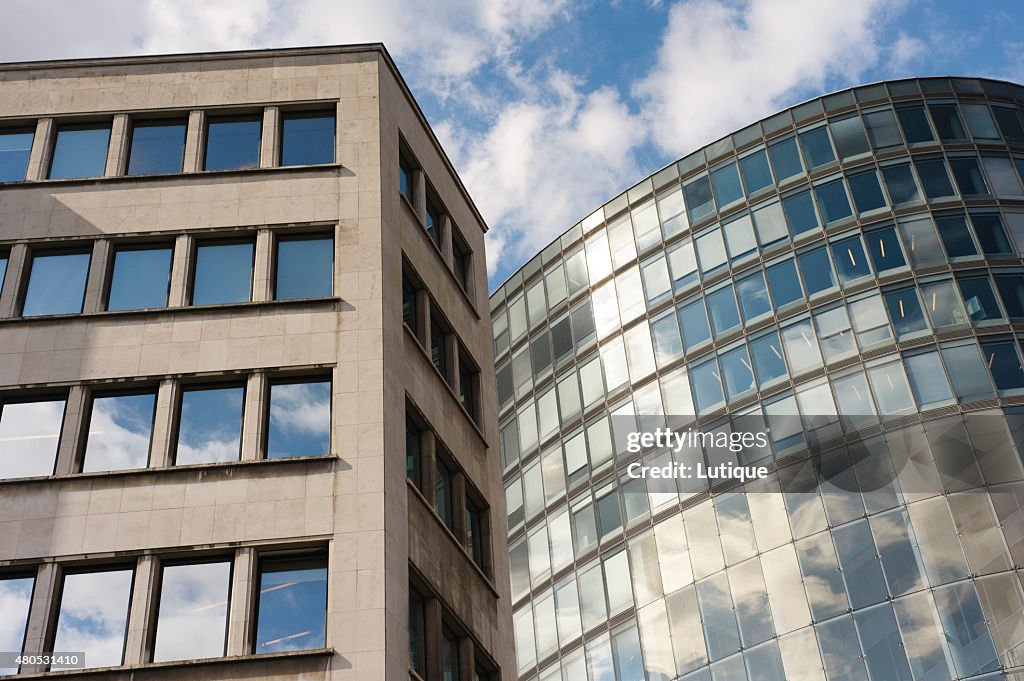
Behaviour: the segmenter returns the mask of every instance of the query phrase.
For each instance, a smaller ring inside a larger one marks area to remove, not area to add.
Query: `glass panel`
[[[945,636],[929,593],[921,593],[894,601],[894,607],[911,667],[915,678],[920,681],[939,681],[954,677],[944,642]]]
[[[931,200],[956,197],[956,195],[946,170],[945,163],[940,159],[924,160],[915,161],[915,167],[922,184],[926,197]]]
[[[771,185],[773,181],[766,154],[764,150],[760,150],[739,160],[744,184],[747,194],[751,195],[762,189]]]
[[[1002,320],[1003,316],[996,301],[989,279],[985,277],[964,277],[957,280],[967,312],[974,324],[986,321],[997,320]]]
[[[894,228],[889,227],[866,233],[865,238],[871,258],[877,272],[881,273],[891,269],[901,268],[907,265],[903,255],[899,240]]]
[[[963,324],[967,323],[967,318],[960,303],[960,299],[953,287],[952,282],[947,280],[928,284],[922,284],[921,289],[927,311],[933,327],[938,328]]]
[[[958,215],[936,219],[936,225],[947,254],[949,258],[969,257],[977,255],[978,251],[963,215]]]
[[[0,646],[5,651],[17,653],[22,653],[34,583],[34,578],[30,577],[0,579],[0,601],[3,605],[5,614],[5,626],[0,631]],[[14,675],[18,673],[18,667],[8,668],[0,667],[0,675]]]
[[[997,213],[972,213],[971,218],[978,240],[984,253],[988,255],[1009,255],[1014,252],[1003,228],[1002,221]]]
[[[867,681],[868,677],[865,670],[864,658],[862,657],[852,617],[847,615],[816,626],[824,664],[829,681]]]
[[[892,203],[897,206],[923,200],[909,164],[900,164],[898,165],[886,166],[881,169],[883,178]]]
[[[874,171],[848,176],[850,190],[858,213],[861,214],[886,207],[885,198],[880,187],[877,175]]]
[[[629,215],[624,215],[607,226],[608,241],[612,259],[615,269],[619,268],[636,258],[636,243]]]
[[[758,644],[774,636],[775,630],[769,605],[768,595],[759,560],[753,559],[732,567],[728,571],[742,643],[745,648]]]
[[[904,248],[912,266],[921,266],[944,261],[944,257],[930,219],[926,218],[920,218],[900,222],[899,228],[903,241]]]
[[[315,558],[303,560],[268,560],[261,565],[255,648],[256,653],[282,652],[323,648],[325,644],[325,635],[327,604],[327,570],[326,559]]]
[[[881,298],[878,293],[849,303],[849,312],[853,327],[856,332],[857,339],[862,349],[870,345],[887,341],[892,338],[892,334]]]
[[[244,388],[240,387],[207,389],[186,389],[182,393],[175,464],[182,465],[238,460],[240,453],[240,441],[244,395]]]
[[[997,274],[995,277],[995,282],[1004,306],[1011,319],[1015,320],[1024,318],[1024,276],[1018,275],[1001,275]]]
[[[110,123],[80,125],[60,126],[57,131],[49,175],[49,179],[65,179],[103,176],[105,167],[110,134]]]
[[[253,272],[254,248],[253,242],[199,245],[196,250],[196,260],[192,298],[192,305],[202,305],[247,302],[251,299],[251,292]]]
[[[651,331],[657,365],[663,366],[682,354],[682,345],[676,315],[672,311],[651,322]]]
[[[802,173],[803,171],[800,156],[795,138],[791,137],[769,146],[769,153],[776,178],[780,183],[786,179]]]
[[[815,192],[823,220],[827,224],[839,221],[852,215],[852,211],[846,193],[845,188],[841,179],[838,179],[816,187]]]
[[[690,370],[690,374],[698,413],[705,413],[725,403],[717,362],[713,358],[711,360]]]
[[[764,276],[761,272],[737,281],[736,287],[744,318],[747,322],[772,311]]]
[[[934,141],[933,133],[926,114],[923,107],[919,106],[900,108],[896,110],[906,140],[911,144],[921,143]]]
[[[663,230],[666,237],[684,231],[688,226],[687,217],[683,200],[683,193],[678,187],[668,192],[660,194],[656,197],[657,205]]]
[[[734,328],[740,324],[740,319],[732,286],[728,286],[707,295],[708,307],[714,333],[720,335]]]
[[[706,310],[702,298],[682,307],[679,312],[680,326],[683,331],[684,346],[687,351],[706,341],[710,340],[711,336]]]
[[[972,399],[992,396],[992,388],[987,377],[987,371],[977,346],[972,343],[963,345],[942,347],[943,358],[948,369],[955,393],[960,400],[965,401]]]
[[[980,168],[976,158],[951,158],[949,162],[960,193],[965,196],[987,195],[989,192]]]
[[[835,288],[837,283],[826,248],[818,248],[798,255],[800,270],[807,290],[808,296],[812,296],[820,292]]]
[[[805,160],[809,169],[813,169],[835,161],[835,157],[828,135],[827,128],[823,126],[812,130],[799,133],[799,137]]]
[[[1010,391],[1024,388],[1024,371],[1016,348],[1016,344],[1011,341],[991,341],[982,343],[982,350],[986,364],[999,391]]]
[[[989,140],[999,140],[1000,136],[996,129],[995,123],[987,107],[983,104],[973,104],[963,103],[961,106],[969,129],[972,135],[976,139]]]
[[[791,235],[795,237],[805,232],[820,228],[816,211],[809,191],[805,191],[798,194],[784,198],[782,202]]]
[[[728,165],[713,171],[711,175],[718,206],[721,208],[743,198],[743,190],[741,186],[737,168],[733,162]]]
[[[909,288],[884,294],[891,321],[898,340],[905,337],[929,329],[915,288]]]
[[[59,652],[84,651],[85,663],[90,667],[105,667],[122,665],[129,608],[134,572],[131,568],[109,571],[65,574],[62,588],[53,650]]]
[[[132,248],[120,249],[115,252],[107,310],[128,310],[166,307],[168,298],[171,262],[173,250],[171,247],[136,249]]]
[[[730,401],[755,389],[753,370],[750,364],[750,359],[745,346],[741,346],[733,350],[723,354],[720,359],[722,372],[724,377],[727,395]]]
[[[778,242],[788,237],[788,232],[781,204],[777,200],[753,212],[753,218],[759,241],[762,246]]]
[[[91,257],[89,253],[77,253],[33,256],[31,260],[29,281],[22,311],[23,316],[34,316],[60,314],[73,314],[81,312],[84,299],[85,287]]]
[[[25,179],[30,152],[34,137],[34,131],[28,130],[12,130],[10,131],[0,131],[0,182],[17,182]]]
[[[862,519],[835,529],[833,533],[837,554],[849,597],[851,608],[858,609],[884,600],[887,596],[877,552],[866,520]]]
[[[964,582],[937,589],[934,593],[935,601],[953,662],[959,676],[966,677],[998,668],[999,663],[986,619],[973,584],[969,582]]]
[[[934,405],[946,402],[954,398],[937,352],[933,350],[920,354],[911,355],[905,358],[906,373],[916,401],[922,410]]]
[[[982,157],[982,161],[989,179],[997,196],[1019,197],[1023,194],[1019,180],[1010,159],[1002,157]]]
[[[698,282],[697,263],[692,241],[686,241],[667,253],[667,257],[675,290],[679,291]]]
[[[859,237],[855,236],[832,243],[831,248],[840,280],[844,285],[855,280],[865,276],[870,276],[871,272]]]
[[[803,293],[796,269],[796,265],[794,259],[789,259],[766,268],[766,272],[772,298],[776,308],[781,308],[789,303],[803,299]]]
[[[963,140],[968,139],[965,130],[956,109],[956,105],[942,105],[932,104],[929,107],[935,127],[940,139],[945,142]]]
[[[649,309],[671,294],[672,284],[665,258],[660,256],[655,260],[644,264],[641,271],[646,301]]]
[[[267,458],[326,455],[330,453],[331,397],[331,382],[327,381],[271,384],[267,449]]]
[[[330,163],[334,163],[335,131],[335,118],[333,112],[293,112],[281,114],[282,137],[281,142],[281,166]]]
[[[709,659],[713,661],[723,658],[739,650],[740,642],[726,573],[724,571],[696,583],[696,587]]]
[[[715,229],[704,234],[695,240],[700,263],[701,273],[706,274],[717,269],[725,264],[727,260],[725,247],[720,229]]]
[[[790,325],[782,330],[782,335],[792,375],[798,374],[806,369],[821,366],[822,360],[810,319],[806,319]]]
[[[910,524],[910,520],[905,509],[898,509],[870,517],[870,526],[877,545],[890,594],[897,596],[919,590],[926,584],[924,574],[924,564],[917,547],[917,542]]]
[[[225,655],[228,603],[230,586],[231,562],[225,561],[201,564],[164,566],[162,573],[153,658],[153,662],[218,657]]]
[[[66,403],[62,400],[3,404],[0,411],[0,478],[12,478],[46,476],[53,474]]]
[[[829,123],[838,153],[841,159],[845,160],[870,151],[862,122],[859,116],[853,116],[838,120],[832,119]]]
[[[182,172],[187,122],[183,120],[167,121],[144,121],[133,121],[132,128],[129,157],[126,174],[131,175],[166,173],[177,173]]]
[[[857,349],[846,308],[841,306],[827,310],[816,312],[814,316],[814,321],[820,341],[822,351],[827,362],[831,362],[841,358],[855,353]]]
[[[554,594],[556,609],[556,620],[559,644],[564,645],[578,638],[582,633],[579,597],[577,591],[577,586],[575,578],[571,576],[555,587]]]
[[[530,604],[526,604],[521,610],[513,614],[513,624],[514,642],[516,650],[517,669],[522,672],[536,664],[536,649],[532,608]]]
[[[148,463],[152,428],[155,412],[155,393],[137,395],[122,395],[93,398],[83,468],[83,472],[145,468]]]
[[[732,261],[757,251],[757,244],[750,216],[744,215],[723,226],[723,230],[730,257]]]
[[[262,117],[257,115],[234,117],[212,118],[208,121],[204,165],[204,170],[230,170],[255,168],[259,166]]]
[[[846,611],[849,606],[834,548],[828,533],[821,533],[796,543],[796,548],[813,617],[817,622]]]
[[[888,109],[863,114],[863,119],[872,148],[879,150],[902,145],[902,140],[893,112]]]
[[[877,607],[855,613],[854,617],[860,636],[869,673],[872,679],[910,679],[910,669],[892,608],[888,603]]]
[[[689,221],[691,224],[714,212],[714,205],[710,182],[708,176],[702,176],[683,186]]]
[[[282,300],[331,296],[333,288],[333,238],[305,238],[284,238],[278,241],[277,248],[275,291],[275,299]]]
[[[750,350],[757,373],[759,383],[762,387],[778,379],[787,375],[787,371],[778,334],[774,332],[750,342]]]

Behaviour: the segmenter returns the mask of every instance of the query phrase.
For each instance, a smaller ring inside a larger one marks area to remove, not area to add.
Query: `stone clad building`
[[[31,675],[61,668],[61,661],[39,658],[52,652],[83,652],[86,671],[62,673],[103,679],[504,679],[513,665],[507,559],[483,240],[485,225],[383,45],[363,45],[247,52],[0,64],[0,569],[0,651],[34,656],[19,667],[11,656],[0,660],[0,674]]]

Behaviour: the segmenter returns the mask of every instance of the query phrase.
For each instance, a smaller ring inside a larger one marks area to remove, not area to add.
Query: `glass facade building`
[[[1024,678],[1024,505],[1024,367],[1024,87],[992,80],[933,78],[866,85],[803,103],[732,134],[648,177],[571,228],[513,275],[491,298],[518,678],[533,681],[807,680],[850,681]],[[723,454],[711,449],[625,451],[615,443],[640,424],[673,422],[706,432],[733,429],[740,418],[770,434],[769,446],[742,451],[739,463],[765,465],[768,476],[742,485],[695,480],[650,481],[628,475],[630,464],[719,463]]]

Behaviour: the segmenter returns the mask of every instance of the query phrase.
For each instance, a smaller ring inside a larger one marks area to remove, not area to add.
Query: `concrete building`
[[[51,653],[84,653],[84,671],[61,674],[109,679],[504,679],[513,673],[509,590],[485,274],[483,222],[383,45],[362,45],[245,52],[0,64],[0,614],[0,651],[25,654],[28,661],[0,658],[0,673],[32,676],[69,661],[40,659]]]
[[[1024,327],[1024,88],[1013,83],[964,78],[928,78],[867,85],[811,100],[731,134],[646,178],[566,231],[511,277],[491,298],[519,679],[534,681],[744,680],[862,681],[1024,678],[1024,470],[1022,334]],[[770,447],[744,447],[740,454],[712,447],[623,449],[620,436],[666,424],[707,433],[767,433]],[[768,476],[748,483],[680,477],[662,482],[630,474],[630,466],[716,465],[729,461],[766,466]]]

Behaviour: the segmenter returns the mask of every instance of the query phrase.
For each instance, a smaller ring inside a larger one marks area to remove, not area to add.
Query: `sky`
[[[1,0],[0,5],[0,61],[109,56],[365,42],[384,42],[489,226],[487,238],[488,277],[492,289],[559,234],[642,178],[712,141],[776,111],[821,94],[865,82],[920,75],[972,75],[1024,81],[1024,3],[1014,0],[553,0],[149,0]]]

